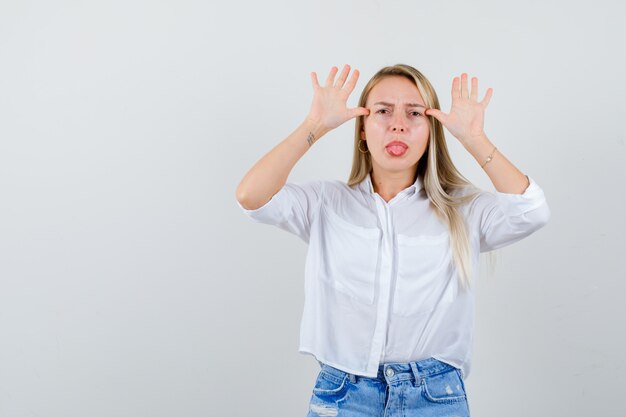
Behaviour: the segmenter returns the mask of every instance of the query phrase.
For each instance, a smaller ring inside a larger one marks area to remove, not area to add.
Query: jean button
[[[387,368],[386,372],[386,376],[388,377],[392,377],[394,374],[394,370],[391,368]]]

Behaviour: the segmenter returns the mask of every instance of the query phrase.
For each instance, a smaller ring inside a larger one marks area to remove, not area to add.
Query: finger
[[[313,88],[316,89],[320,87],[319,84],[318,80],[317,75],[315,72],[311,72],[311,77]]]
[[[463,73],[461,77],[461,97],[465,98],[469,97],[468,91],[467,74],[465,73]]]
[[[492,88],[488,88],[484,98],[480,103],[485,109],[489,103],[490,100],[493,92],[493,90]]]
[[[345,89],[348,93],[348,94],[352,93],[353,90],[356,84],[360,74],[358,70],[356,68],[348,81],[345,85]]]
[[[442,123],[444,123],[447,118],[446,114],[437,109],[428,109],[424,112],[427,116],[431,116],[435,118]]]
[[[338,70],[338,68],[334,66],[333,66],[330,71],[328,76],[326,80],[325,87],[331,87],[333,84],[334,78]]]
[[[358,107],[349,110],[349,114],[350,118],[352,118],[360,116],[365,116],[369,115],[370,111],[369,109],[362,107]]]
[[[345,65],[334,86],[337,88],[342,88],[348,75],[350,70],[350,66],[349,65]]]
[[[471,100],[475,101],[477,100],[478,92],[478,81],[476,77],[472,77],[471,84],[471,91],[470,96]]]
[[[452,98],[453,101],[457,99],[460,95],[460,88],[459,81],[459,77],[454,77],[453,81],[451,94]]]

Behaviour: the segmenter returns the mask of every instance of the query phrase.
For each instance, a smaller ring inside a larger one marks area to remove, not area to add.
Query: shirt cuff
[[[521,194],[501,193],[503,192],[495,191],[496,201],[506,215],[513,216],[522,215],[539,207],[545,203],[545,197],[542,189],[530,176],[526,175],[529,181],[529,185],[525,191]]]
[[[236,202],[237,204],[245,214],[254,220],[260,222],[270,219],[282,214],[282,210],[278,207],[275,208],[275,206],[280,204],[281,197],[286,191],[284,186],[276,193],[262,206],[255,209],[246,209],[237,199]]]

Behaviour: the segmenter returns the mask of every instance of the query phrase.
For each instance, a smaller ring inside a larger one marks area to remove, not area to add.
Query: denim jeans
[[[349,417],[363,416],[398,417],[418,416],[423,417],[445,416],[469,417],[470,413],[464,383],[460,369],[433,358],[428,358],[420,361],[405,363],[386,363],[379,366],[378,374],[375,378],[349,374],[319,361],[321,368],[314,386],[310,401],[308,417],[344,416]]]

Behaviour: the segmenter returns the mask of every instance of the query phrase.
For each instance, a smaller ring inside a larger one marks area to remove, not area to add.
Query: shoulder
[[[463,199],[468,200],[463,203],[468,203],[477,197],[481,195],[490,194],[486,191],[481,189],[470,183],[464,185],[455,187],[450,189],[447,193],[451,196],[458,199]]]
[[[492,193],[482,189],[470,183],[459,187],[456,187],[448,193],[457,200],[457,205],[465,216],[472,217],[476,211],[482,211],[484,207],[491,204],[496,196]]]
[[[309,180],[307,181],[301,181],[287,182],[279,193],[287,195],[287,198],[298,199],[306,198],[307,200],[328,201],[337,201],[344,200],[357,190],[357,186],[353,189],[344,182],[337,180]]]
[[[316,194],[322,194],[325,188],[328,181],[322,180],[308,180],[304,181],[290,181],[285,183],[282,190],[288,191],[299,191],[308,192]]]
[[[358,184],[350,186],[345,182],[340,180],[322,180],[323,186],[326,192],[330,194],[348,195],[357,192],[359,188]]]

